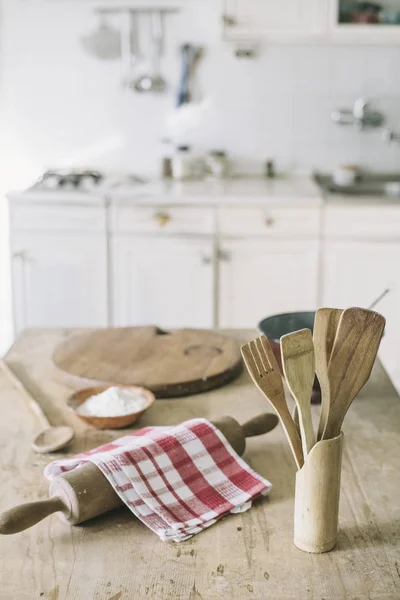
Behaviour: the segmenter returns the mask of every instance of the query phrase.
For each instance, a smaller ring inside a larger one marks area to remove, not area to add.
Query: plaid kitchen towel
[[[259,475],[244,462],[233,449],[223,435],[215,426],[205,419],[193,419],[176,426],[144,428],[88,452],[79,454],[73,458],[53,461],[45,469],[44,475],[49,479],[69,470],[77,468],[90,461],[97,465],[119,496],[132,512],[137,517],[163,540],[183,541],[213,524],[229,513],[244,512],[250,508],[253,500],[266,495],[272,487],[271,483]]]

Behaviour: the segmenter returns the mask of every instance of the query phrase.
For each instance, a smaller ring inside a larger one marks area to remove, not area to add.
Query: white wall
[[[169,19],[167,29],[167,53],[163,67],[170,86],[169,93],[161,97],[142,96],[121,90],[121,65],[117,62],[101,62],[84,53],[79,38],[94,29],[96,20],[92,12],[93,4],[83,2],[3,0],[0,84],[0,194],[9,188],[22,187],[46,167],[69,163],[133,170],[139,173],[158,173],[159,140],[165,132],[166,117],[173,111],[179,64],[177,48],[181,42],[190,41],[205,46],[205,55],[199,71],[199,88],[203,97],[209,99],[210,106],[190,140],[200,148],[225,148],[243,170],[259,170],[265,157],[274,157],[279,165],[330,168],[339,162],[350,161],[381,169],[400,169],[400,146],[388,146],[381,142],[379,132],[365,133],[340,128],[330,122],[329,113],[333,107],[350,105],[358,95],[367,95],[386,111],[391,125],[400,129],[400,51],[398,47],[264,46],[258,60],[239,61],[233,57],[232,46],[220,41],[221,0],[189,0],[179,15]],[[9,318],[7,297],[5,207],[3,201],[0,217],[0,302],[3,307],[3,333],[7,337]]]
[[[101,62],[84,53],[79,38],[94,29],[96,21],[92,13],[93,4],[82,2],[6,0],[4,31],[4,76],[3,89],[6,95],[9,144],[7,151],[10,168],[17,181],[19,172],[36,171],[65,159],[86,157],[89,162],[151,172],[157,172],[158,140],[163,133],[166,114],[173,108],[179,66],[177,48],[182,41],[192,41],[204,45],[206,53],[199,71],[200,88],[204,96],[211,98],[212,104],[192,139],[201,147],[225,147],[234,158],[260,162],[267,156],[275,156],[279,162],[331,168],[336,162],[348,160],[385,168],[399,165],[400,149],[381,144],[378,133],[361,134],[352,130],[339,128],[329,121],[331,107],[350,105],[359,94],[371,95],[387,111],[393,124],[400,126],[400,79],[398,75],[400,52],[398,47],[373,47],[265,46],[258,60],[240,62],[232,56],[231,46],[220,41],[219,29],[221,0],[188,0],[180,15],[170,18],[167,35],[168,54],[164,62],[165,73],[170,84],[170,94],[157,98],[122,92],[120,85],[121,68],[118,62]]]

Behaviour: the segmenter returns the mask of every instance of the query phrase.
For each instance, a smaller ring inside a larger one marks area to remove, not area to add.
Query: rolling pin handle
[[[254,417],[242,425],[243,434],[246,438],[261,435],[270,431],[274,429],[278,423],[279,419],[277,415],[273,413],[264,413]]]
[[[64,513],[69,510],[60,497],[53,497],[47,500],[23,504],[12,508],[0,515],[0,534],[4,535],[15,534],[31,527],[53,513],[60,511]]]

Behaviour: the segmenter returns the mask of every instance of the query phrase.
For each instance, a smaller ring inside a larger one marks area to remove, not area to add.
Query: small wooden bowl
[[[150,391],[142,387],[117,385],[109,385],[97,386],[83,389],[76,392],[69,397],[67,401],[68,407],[75,413],[77,417],[89,424],[99,429],[118,429],[126,427],[136,422],[147,409],[152,405],[155,400],[154,394]],[[111,387],[117,387],[123,389],[131,390],[139,393],[147,399],[147,403],[145,407],[138,411],[133,413],[117,416],[92,416],[82,415],[77,412],[77,408],[90,396],[97,395]]]

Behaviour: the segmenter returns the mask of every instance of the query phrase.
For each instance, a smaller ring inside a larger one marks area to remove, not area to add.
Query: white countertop
[[[246,206],[317,207],[324,205],[334,208],[350,207],[354,209],[379,206],[386,208],[400,208],[400,197],[386,195],[378,196],[355,196],[336,194],[325,194],[310,176],[300,175],[289,175],[269,179],[258,177],[235,177],[219,181],[211,180],[176,182],[151,182],[134,186],[112,187],[100,186],[91,192],[36,189],[9,192],[7,196],[10,201],[33,204],[94,205],[102,206],[106,204],[117,205],[164,205],[191,205],[212,207],[225,206]]]
[[[391,207],[396,208],[400,208],[400,197],[387,195],[384,194],[379,196],[371,195],[360,196],[356,195],[348,195],[335,193],[326,195],[324,200],[328,207],[342,208],[346,207],[357,208],[363,208],[374,207],[378,205],[381,207],[389,208]]]
[[[130,204],[143,205],[166,204],[218,206],[223,205],[278,205],[319,207],[323,202],[322,195],[318,187],[311,177],[301,176],[286,176],[273,179],[237,177],[219,181],[210,180],[179,182],[152,182],[134,187],[114,188],[99,187],[95,191],[88,193],[77,191],[42,190],[38,189],[9,193],[8,198],[12,201],[70,204],[101,204],[107,201],[113,204]]]
[[[245,204],[260,205],[271,204],[297,206],[319,206],[322,202],[322,196],[318,187],[311,178],[294,176],[271,179],[255,178],[233,178],[219,181],[165,182],[150,184],[135,191],[127,189],[110,190],[108,194],[112,201],[118,203],[147,203],[190,204],[213,206]]]

